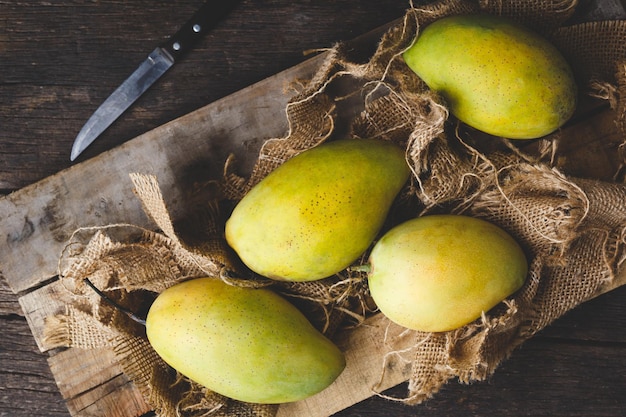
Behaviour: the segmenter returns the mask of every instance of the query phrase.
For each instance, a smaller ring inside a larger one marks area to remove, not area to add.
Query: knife
[[[100,106],[88,120],[76,137],[71,152],[70,160],[74,161],[81,153],[146,91],[168,70],[192,48],[202,36],[215,26],[229,11],[233,9],[237,1],[231,0],[208,0],[179,30],[165,42],[152,51],[149,55],[139,66]]]

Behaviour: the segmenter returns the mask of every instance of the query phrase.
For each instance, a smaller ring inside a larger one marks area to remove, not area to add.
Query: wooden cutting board
[[[59,311],[66,296],[57,279],[57,261],[70,235],[80,227],[127,223],[151,229],[155,227],[144,214],[140,203],[134,194],[129,174],[135,172],[156,175],[174,219],[182,218],[186,211],[183,192],[192,182],[220,175],[225,158],[233,152],[243,164],[239,165],[245,174],[264,139],[283,136],[288,128],[284,107],[294,92],[290,87],[295,80],[310,78],[325,57],[321,54],[299,65],[142,135],[117,148],[0,199],[0,226],[7,237],[6,244],[0,247],[1,273],[17,295],[38,346],[45,351],[41,342],[44,318]],[[325,391],[305,401],[281,406],[279,416],[327,416],[369,397],[374,386],[381,391],[407,380],[409,370],[406,365],[398,364],[386,370],[384,382],[380,380],[384,352],[402,349],[406,341],[392,333],[385,338],[386,322],[376,315],[363,326],[344,334],[338,344],[346,351],[347,368],[338,380]],[[49,365],[72,416],[139,416],[151,411],[136,387],[120,370],[109,350],[93,351],[68,349],[50,351]],[[565,131],[568,146],[560,151],[568,159],[563,169],[571,175],[609,181],[618,166],[616,145],[621,139],[614,123],[614,112],[605,105],[589,102],[589,109],[578,116]],[[619,277],[604,292],[626,283],[626,270]],[[383,29],[360,39],[356,44],[370,42],[381,34]]]

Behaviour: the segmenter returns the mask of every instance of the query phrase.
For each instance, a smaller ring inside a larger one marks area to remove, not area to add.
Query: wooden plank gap
[[[122,374],[100,385],[89,391],[70,399],[67,401],[68,409],[73,417],[139,417],[151,411],[151,407],[146,403],[142,395],[133,383],[126,376]]]

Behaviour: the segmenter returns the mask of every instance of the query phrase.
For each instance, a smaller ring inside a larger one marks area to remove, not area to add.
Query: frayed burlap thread
[[[49,348],[68,347],[84,349],[109,348],[115,353],[115,357],[122,370],[131,379],[160,417],[201,416],[273,416],[276,406],[241,403],[216,394],[178,374],[161,359],[146,340],[143,326],[132,320],[123,312],[113,307],[85,283],[86,278],[108,297],[123,307],[138,314],[145,313],[156,294],[181,281],[204,276],[220,276],[221,269],[229,266],[223,243],[217,250],[213,250],[220,240],[214,236],[199,245],[188,245],[181,240],[165,206],[156,178],[134,173],[131,177],[136,186],[135,191],[148,215],[153,219],[163,233],[146,230],[130,225],[112,225],[100,228],[89,228],[76,231],[59,262],[59,279],[72,298],[63,313],[47,318],[43,343]],[[215,230],[214,218],[207,216],[206,230]],[[234,278],[227,282],[235,286],[238,280]],[[123,237],[121,241],[116,240],[117,234]]]
[[[289,123],[289,130],[287,136],[283,138],[273,138],[266,141],[263,145],[250,177],[246,179],[239,176],[234,172],[235,160],[229,159],[225,167],[225,180],[222,185],[222,192],[225,197],[232,200],[239,200],[255,185],[270,172],[285,161],[305,150],[315,146],[326,140],[332,132],[334,127],[334,107],[326,95],[298,95],[287,104],[286,111],[286,116]]]
[[[350,268],[331,278],[313,283],[276,283],[250,274],[232,259],[222,234],[221,203],[234,204],[271,171],[295,155],[339,135],[392,141],[406,149],[406,158],[413,175],[397,204],[402,207],[402,218],[446,212],[480,217],[503,227],[521,243],[528,255],[530,270],[524,288],[473,323],[443,334],[402,330],[402,337],[416,342],[404,352],[388,352],[380,365],[383,379],[386,360],[400,357],[412,365],[406,397],[394,399],[416,405],[430,398],[452,379],[465,383],[487,379],[518,346],[570,310],[611,286],[617,272],[626,262],[626,185],[569,177],[553,165],[560,141],[568,139],[558,132],[540,141],[540,150],[522,149],[507,141],[481,141],[478,133],[461,125],[449,114],[445,101],[406,68],[401,56],[422,28],[438,18],[454,14],[482,12],[508,16],[533,26],[554,41],[572,61],[582,93],[605,99],[616,111],[616,124],[626,132],[626,52],[623,41],[626,30],[625,22],[603,22],[561,27],[574,13],[577,1],[508,0],[443,0],[424,6],[411,5],[405,16],[382,36],[374,54],[365,61],[350,60],[351,48],[341,43],[328,50],[324,61],[308,83],[298,80],[298,92],[284,109],[289,128],[284,137],[267,139],[248,178],[236,174],[237,161],[229,158],[216,188],[216,201],[200,206],[192,219],[197,229],[192,239],[171,219],[155,177],[139,174],[130,175],[144,210],[157,226],[157,232],[121,225],[77,231],[60,262],[59,279],[73,297],[66,310],[48,320],[47,339],[49,346],[112,347],[123,370],[136,384],[159,416],[274,416],[277,406],[243,404],[223,397],[184,378],[161,361],[146,340],[139,325],[104,301],[84,283],[85,278],[124,306],[142,310],[160,291],[183,280],[208,275],[219,277],[231,285],[270,286],[297,304],[320,330],[332,335],[348,322],[357,325],[373,312],[364,270],[358,269],[367,259],[367,252]],[[626,144],[620,144],[622,162]]]
[[[352,76],[362,82],[363,110],[351,125],[353,137],[374,137],[394,141],[407,147],[407,158],[413,171],[414,191],[423,205],[416,207],[415,216],[436,212],[451,212],[485,218],[503,227],[523,244],[530,258],[530,271],[527,284],[518,294],[477,322],[453,332],[429,335],[425,339],[416,334],[420,346],[416,349],[408,396],[403,400],[409,404],[419,403],[432,396],[449,380],[455,377],[466,383],[487,378],[517,346],[571,309],[594,296],[613,276],[621,263],[610,260],[624,257],[623,227],[626,217],[623,186],[616,186],[608,200],[580,185],[586,181],[567,177],[540,156],[526,155],[520,151],[481,149],[476,142],[451,128],[445,104],[399,64],[401,51],[408,46],[419,29],[438,17],[450,14],[481,11],[505,15],[524,22],[534,21],[533,26],[554,39],[568,52],[594,27],[587,24],[556,31],[572,14],[577,2],[482,2],[477,10],[474,3],[459,1],[442,1],[426,7],[411,9],[399,25],[390,29],[367,64],[345,63],[341,54],[330,54],[337,62],[324,68],[338,68],[337,72],[314,77],[317,81],[308,94],[318,96],[328,84],[322,81]],[[614,71],[605,70],[623,55],[621,48],[612,48],[613,33],[603,32],[604,23],[597,23],[598,34],[586,47],[605,49],[602,55],[579,56],[576,72],[579,78],[590,77],[589,68],[600,68],[593,71],[594,79],[615,85]],[[607,224],[597,227],[598,207],[611,207],[620,225],[612,232]],[[583,91],[593,83],[590,79],[582,82]],[[601,189],[607,185],[594,181],[594,188]],[[612,239],[597,239],[608,234]]]

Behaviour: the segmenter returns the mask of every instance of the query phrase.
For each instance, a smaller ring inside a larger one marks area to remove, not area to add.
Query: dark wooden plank
[[[622,389],[626,381],[622,370],[626,363],[623,355],[619,350],[609,346],[582,345],[573,343],[556,343],[539,339],[528,343],[501,367],[489,381],[467,385],[452,383],[447,385],[432,399],[420,405],[411,407],[395,402],[374,398],[369,399],[335,415],[337,417],[411,416],[415,417],[438,416],[460,417],[473,416],[560,416],[564,417],[621,416],[626,405]],[[401,397],[406,394],[406,387],[402,385],[386,392],[386,394]]]
[[[16,297],[14,293],[7,284],[4,279],[0,275],[0,317],[9,316],[14,315],[23,316],[23,312]]]
[[[450,383],[440,395],[423,405],[413,408],[374,397],[337,414],[337,416],[414,416],[425,415],[474,416],[567,415],[619,416],[621,410],[626,409],[626,398],[621,391],[626,385],[621,371],[624,367],[623,351],[626,347],[626,334],[618,329],[626,328],[626,288],[622,287],[589,302],[574,310],[545,330],[542,334],[526,343],[505,362],[491,380],[469,386]],[[39,354],[33,341],[29,346],[21,345],[30,338],[25,320],[10,320],[3,318],[2,325],[9,337],[0,338],[1,371],[7,369],[0,376],[0,415],[16,417],[29,416],[69,416],[48,370],[45,355]],[[397,396],[405,395],[405,387],[401,385],[386,393]],[[591,391],[592,404],[581,404]],[[19,403],[13,401],[17,395],[22,399]],[[570,403],[582,408],[577,411]],[[39,406],[40,413],[32,413]],[[589,410],[599,410],[597,415]],[[39,383],[32,384],[33,378]],[[568,390],[562,389],[564,383]]]
[[[106,0],[98,2],[0,2],[0,189],[8,193],[69,167],[69,149],[76,133],[93,110],[128,74],[155,44],[178,27],[202,1],[183,0],[170,7],[143,0],[128,2]],[[622,415],[626,406],[623,394],[626,384],[618,371],[625,367],[620,355],[625,347],[622,333],[626,290],[620,288],[578,308],[529,342],[501,367],[492,380],[467,387],[451,384],[435,399],[415,409],[373,398],[338,414],[344,416],[491,415]],[[407,5],[403,2],[386,0],[375,2],[348,1],[328,2],[245,1],[246,10],[199,47],[198,54],[176,69],[89,150],[84,158],[94,156],[146,131],[302,61],[304,49],[329,46],[334,41],[351,38],[399,16]],[[0,326],[10,337],[0,337],[0,416],[68,416],[48,367],[47,356],[38,352],[26,323],[17,307],[17,297],[0,286]],[[392,391],[401,396],[403,386]]]
[[[626,298],[626,285],[614,290],[588,302],[572,310],[554,323],[542,331],[539,337],[547,339],[577,342],[584,344],[596,344],[602,346],[626,347],[626,332],[622,331],[626,326],[626,305],[622,303]]]
[[[623,370],[626,365],[626,358],[623,353],[626,348],[626,335],[622,330],[626,325],[626,287],[622,287],[576,308],[539,334],[525,343],[506,361],[488,381],[467,385],[451,382],[432,399],[418,406],[411,407],[395,402],[373,397],[336,414],[335,417],[414,416],[447,416],[451,417],[482,416],[621,416],[626,408],[626,398],[623,394],[626,380]],[[402,384],[384,393],[399,398],[406,396],[406,385]]]
[[[59,391],[45,357],[39,351],[33,339],[28,325],[23,317],[12,315],[14,316],[1,316],[0,321],[2,332],[0,339],[0,416],[13,417],[31,416],[68,417],[69,413],[66,405]]]
[[[123,81],[157,44],[173,33],[201,4],[202,0],[182,0],[171,4],[145,0],[131,1],[108,0],[96,2],[87,1],[31,2],[1,2],[0,73],[0,102],[2,106],[0,113],[0,190],[10,191],[24,187],[70,166],[69,153],[74,137],[97,106]],[[237,10],[200,44],[186,59],[176,66],[82,156],[81,160],[97,155],[147,131],[299,63],[306,59],[305,50],[330,47],[337,41],[351,39],[402,16],[409,2],[388,0],[376,2],[339,1],[335,2],[243,1]]]
[[[108,156],[116,156],[112,158],[97,158],[87,163],[91,168],[96,167],[96,171],[103,171],[98,162],[105,161],[113,171],[123,174],[129,174],[125,170],[129,165],[127,158],[130,153],[129,149],[147,149],[145,155],[139,154],[134,162],[139,166],[138,160],[144,159],[146,155],[154,155],[156,150],[160,148],[160,141],[174,138],[178,136],[180,139],[198,136],[197,141],[201,141],[198,130],[204,131],[204,127],[200,127],[209,117],[205,114],[213,114],[212,106],[208,106],[205,110],[193,113],[180,120],[176,124],[168,125],[134,140],[126,146],[111,151]],[[357,366],[352,367],[343,376],[344,380],[351,382],[355,379],[361,380],[364,390],[348,389],[348,384],[337,381],[336,390],[329,391],[331,400],[324,395],[301,404],[285,407],[285,415],[298,414],[305,409],[311,410],[311,415],[317,416],[325,415],[329,412],[342,409],[353,403],[366,397],[370,394],[368,388],[376,378],[375,372],[379,369],[380,360],[382,353],[375,351],[366,345],[368,352],[373,354],[370,360],[364,360],[356,365],[364,365],[363,370]],[[74,169],[68,170],[60,176],[56,176],[37,184],[39,188],[30,187],[17,194],[26,200],[32,198],[35,203],[42,194],[47,205],[48,199],[46,189],[50,188],[52,192],[49,197],[56,200],[59,188],[49,184],[55,181],[67,188],[63,191],[69,194],[69,185],[74,184],[75,188],[82,189],[78,177],[83,171],[81,171],[82,166],[78,166]],[[55,307],[52,303],[37,301],[40,297],[39,293],[46,294],[53,286],[49,285],[30,293],[21,298],[23,307],[28,317],[35,336],[38,341],[42,326],[41,324],[44,316],[52,314]],[[113,382],[106,381],[102,383],[94,378],[94,386],[86,386],[80,396],[72,397],[70,403],[74,411],[80,415],[86,410],[85,402],[97,408],[104,408],[106,404],[104,397],[96,402],[93,397],[93,393],[100,393],[102,389],[101,385],[106,385],[105,391],[115,386],[120,390],[120,395],[130,398],[137,398],[133,394],[133,390],[123,383],[121,385]],[[600,135],[599,141],[606,136],[615,136],[615,129],[612,124],[600,123],[591,130],[600,132],[599,128],[607,129],[605,134]],[[83,201],[83,199],[67,198],[66,202],[71,214],[73,209],[72,201]],[[356,358],[364,354],[358,350],[361,346],[351,343],[350,347],[354,350]],[[390,385],[394,385],[407,377],[400,372],[397,379],[390,379]],[[581,132],[577,124],[573,124],[566,132]],[[366,336],[362,340],[380,340],[380,335],[372,333],[370,339]],[[102,194],[105,188],[110,188],[111,184],[101,184],[99,190]],[[606,113],[611,113],[605,110],[604,112],[594,114],[594,117],[601,116],[603,121]],[[177,135],[172,133],[181,129],[185,130],[184,134]],[[579,123],[584,125],[587,119],[582,117]],[[113,190],[123,190],[124,186],[120,185]],[[231,99],[237,104],[237,98],[235,94]],[[180,126],[191,126],[191,132],[187,129]],[[113,179],[112,174],[108,174],[107,180]],[[43,230],[42,237],[47,236],[47,231]],[[90,190],[82,190],[86,194],[90,194]],[[17,263],[21,269],[25,266],[21,263]],[[368,328],[358,330],[367,333]],[[581,135],[587,138],[584,130]],[[168,170],[160,173],[165,173],[170,176]],[[13,196],[12,201],[16,200],[18,196]],[[229,106],[217,106],[222,109]],[[168,156],[172,158],[177,156],[173,154]],[[65,383],[65,376],[60,381]],[[250,94],[252,90],[243,92]],[[258,98],[259,94],[251,96]],[[27,192],[33,191],[32,196]],[[26,245],[34,246],[31,242]],[[152,145],[158,147],[153,150]],[[25,251],[29,254],[33,251]],[[571,137],[576,139],[575,134]],[[95,179],[89,183],[93,184]],[[610,120],[611,116],[605,119]],[[225,103],[229,99],[224,99]],[[194,123],[189,123],[190,119]],[[155,164],[154,159],[150,159]],[[10,281],[15,286],[15,282]]]
[[[0,222],[6,234],[6,245],[0,247],[2,255],[2,274],[16,293],[34,287],[56,275],[58,259],[72,232],[81,227],[126,223],[148,228],[154,227],[144,214],[140,202],[134,194],[129,174],[137,172],[157,176],[173,218],[178,219],[185,213],[185,189],[190,189],[190,184],[185,184],[185,180],[198,181],[219,175],[229,154],[234,153],[241,158],[259,148],[265,139],[284,135],[288,128],[284,108],[290,94],[276,89],[288,86],[297,76],[310,76],[320,63],[315,57],[292,69],[287,70],[141,135],[133,140],[100,156],[76,165],[0,199]],[[193,178],[189,178],[189,172],[195,172]],[[253,159],[243,159],[251,164]]]

